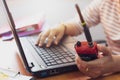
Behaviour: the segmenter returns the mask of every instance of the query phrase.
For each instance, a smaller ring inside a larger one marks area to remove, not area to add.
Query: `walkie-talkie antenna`
[[[89,29],[86,24],[86,23],[83,18],[82,14],[78,5],[76,3],[75,6],[76,8],[80,19],[83,27],[86,38],[88,42],[88,45],[91,47],[93,47],[93,43]]]

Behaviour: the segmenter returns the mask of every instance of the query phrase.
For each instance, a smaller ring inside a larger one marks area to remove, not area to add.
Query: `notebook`
[[[70,38],[64,38],[58,46],[54,45],[49,48],[43,47],[41,48],[37,46],[35,46],[35,42],[37,37],[37,35],[27,36],[23,37],[19,37],[17,33],[15,28],[15,24],[11,14],[9,10],[5,0],[3,0],[3,5],[4,3],[5,10],[7,14],[8,19],[10,26],[12,32],[18,48],[22,59],[25,67],[27,71],[31,73],[33,76],[42,77],[46,77],[55,75],[60,74],[66,73],[67,72],[74,71],[78,70],[78,69],[75,63],[75,52],[73,51],[69,48],[68,48],[67,44],[71,43],[73,43],[71,42],[76,43],[73,39],[69,37]],[[74,46],[74,45],[75,44],[71,45]],[[67,41],[68,40],[70,41]]]

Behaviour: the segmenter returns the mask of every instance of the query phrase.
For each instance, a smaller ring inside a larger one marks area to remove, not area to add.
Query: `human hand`
[[[52,43],[56,44],[57,45],[63,36],[65,32],[65,27],[62,23],[61,25],[56,26],[58,27],[51,28],[47,30],[40,33],[37,40],[36,45],[40,46],[41,47],[42,47],[46,40],[47,39],[46,47],[50,47]]]
[[[80,58],[77,54],[76,57],[76,59],[75,60],[78,67],[81,72],[86,75],[92,78],[95,78],[101,76],[101,75],[106,73],[107,71],[104,70],[107,69],[105,70],[111,69],[111,65],[113,61],[112,62],[112,58],[111,53],[112,53],[110,49],[106,47],[101,45],[97,45],[98,51],[100,52],[99,55],[101,56],[101,52],[102,52],[102,56],[103,57],[98,57],[98,59],[91,61],[86,62],[88,61],[84,61],[81,59]],[[109,64],[109,68],[108,66]]]

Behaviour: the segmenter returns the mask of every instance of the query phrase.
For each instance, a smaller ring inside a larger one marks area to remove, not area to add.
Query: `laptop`
[[[41,77],[41,78],[55,75],[78,70],[78,69],[75,63],[75,53],[72,49],[71,51],[71,46],[67,46],[71,43],[74,48],[74,45],[76,42],[72,37],[66,38],[63,39],[60,44],[56,46],[57,45],[53,45],[49,48],[43,47],[41,48],[37,46],[35,46],[35,42],[37,39],[37,35],[26,36],[24,37],[19,37],[17,33],[15,28],[15,24],[11,14],[7,5],[6,0],[3,0],[4,7],[6,12],[8,21],[11,28],[12,33],[16,42],[18,48],[22,59],[24,64],[24,66],[28,72],[29,72],[34,76]]]

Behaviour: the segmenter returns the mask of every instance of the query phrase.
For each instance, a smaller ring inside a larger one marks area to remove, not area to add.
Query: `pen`
[[[87,40],[89,47],[93,47],[93,43],[90,32],[86,24],[86,23],[83,18],[82,14],[78,5],[76,4],[75,6],[77,11],[82,24],[84,30],[85,36]]]

